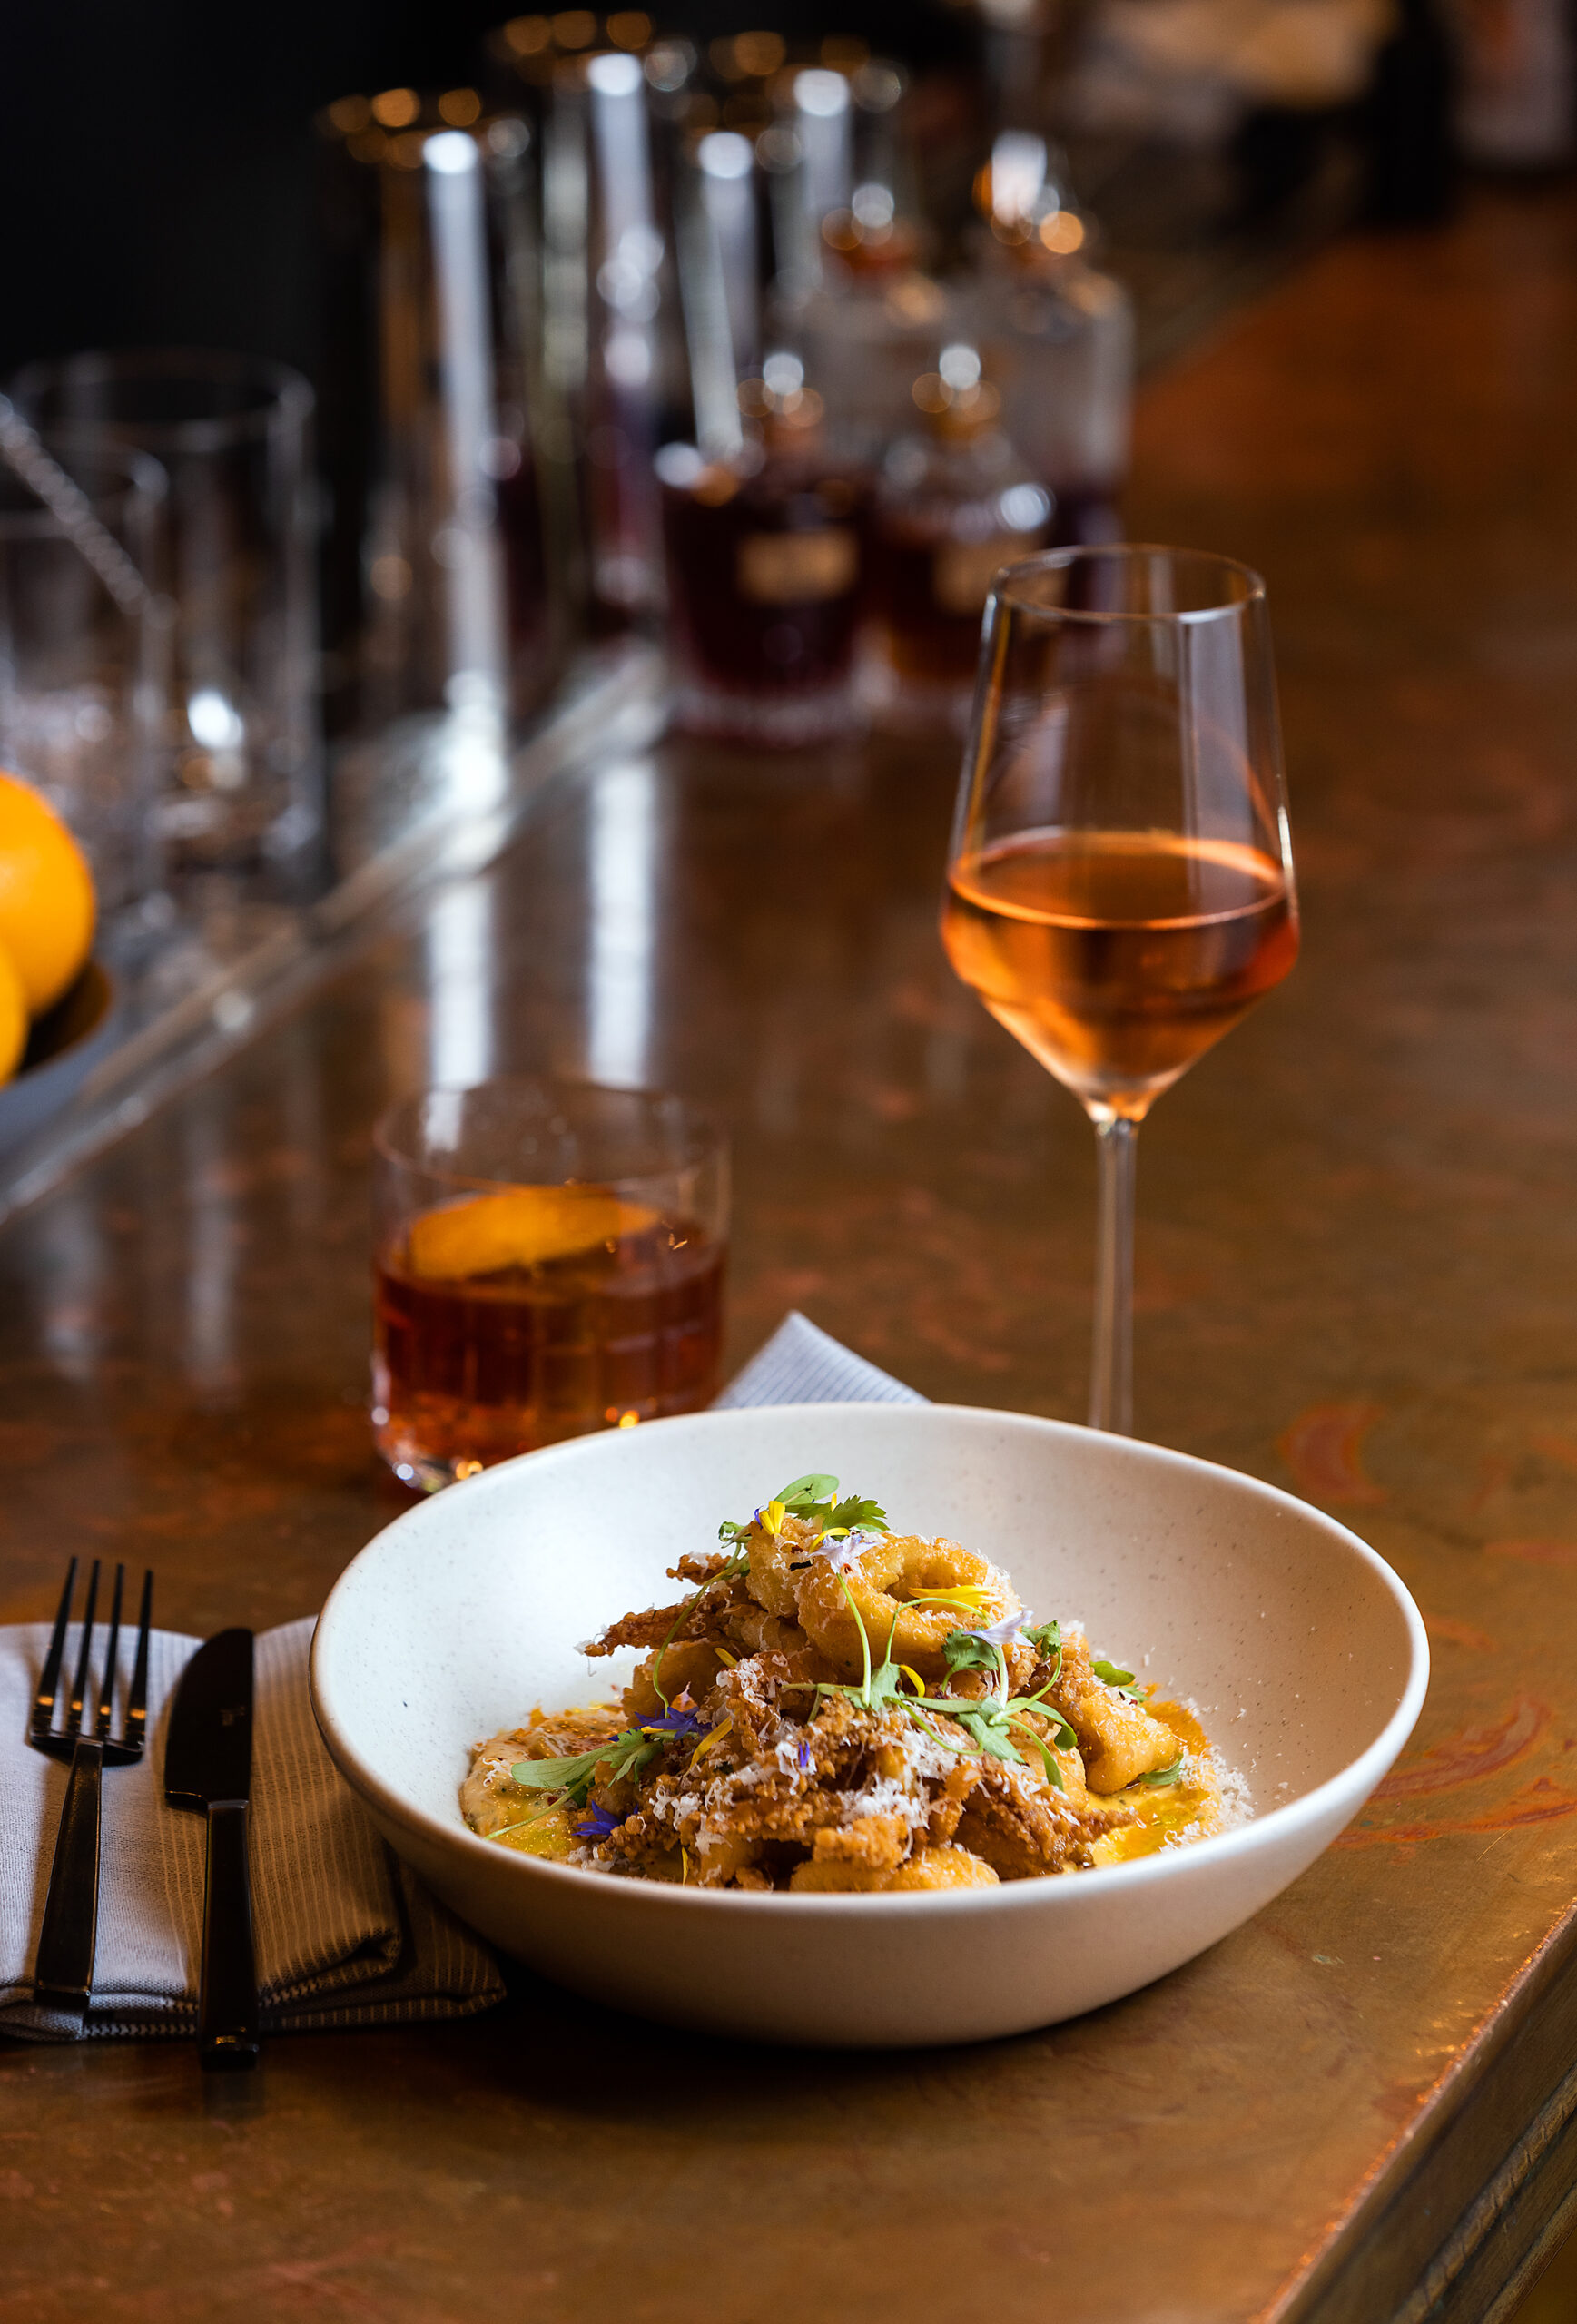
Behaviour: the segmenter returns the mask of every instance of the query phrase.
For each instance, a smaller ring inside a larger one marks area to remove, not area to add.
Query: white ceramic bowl
[[[963,1407],[826,1405],[707,1413],[577,1440],[495,1468],[411,1510],[373,1539],[334,1585],[316,1631],[311,1663],[313,1705],[330,1751],[389,1842],[460,1916],[506,1950],[577,1992],[666,2021],[755,2039],[846,2046],[953,2043],[1020,2032],[1109,2003],[1183,1964],[1244,1921],[1301,1873],[1360,1807],[1414,1728],[1427,1682],[1427,1646],[1417,1610],[1395,1574],[1355,1535],[1313,1509],[1251,1478],[1146,1444],[1031,1417]],[[601,1698],[636,1659],[586,1665],[576,1644],[624,1611],[678,1595],[663,1572],[682,1552],[715,1547],[719,1519],[744,1516],[790,1478],[813,1470],[881,1500],[902,1529],[953,1535],[1005,1566],[1039,1617],[1082,1620],[1097,1646],[1199,1705],[1207,1730],[1251,1784],[1256,1817],[1215,1839],[1098,1871],[973,1891],[843,1896],[710,1892],[618,1878],[533,1860],[473,1836],[456,1800],[473,1744],[545,1705]]]

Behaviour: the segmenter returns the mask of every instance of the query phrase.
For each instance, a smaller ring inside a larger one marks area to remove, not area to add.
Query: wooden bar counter
[[[1372,2324],[1497,2319],[1563,2228],[1577,2174],[1577,1250],[1572,755],[1577,720],[1577,196],[1481,191],[1444,231],[1335,245],[1147,391],[1130,509],[1133,534],[1230,551],[1267,575],[1277,639],[1306,937],[1296,977],[1159,1104],[1140,1144],[1138,1366],[1140,1433],[1288,1485],[1354,1525],[1398,1567],[1429,1618],[1436,1676],[1414,1742],[1354,1828],[1259,1919],[1172,1978],[1089,2019],[981,2049],[863,2056],[757,2052],[626,2021],[517,1974],[501,2011],[452,2028],[274,2040],[245,2099],[204,2090],[191,2043],[0,2044],[0,2310],[20,2320],[372,2316],[394,2324],[986,2318],[1006,2324]],[[1094,1174],[1083,1116],[950,979],[935,931],[955,750],[886,744],[774,762],[670,744],[550,784],[500,860],[385,922],[297,1009],[14,1222],[0,1238],[0,1618],[45,1616],[70,1549],[153,1563],[163,1623],[192,1630],[302,1615],[402,1498],[372,1462],[366,1419],[369,1129],[387,1098],[428,1078],[547,1067],[672,1085],[719,1106],[737,1139],[732,1357],[743,1359],[792,1305],[933,1396],[1079,1417],[1089,1339]]]

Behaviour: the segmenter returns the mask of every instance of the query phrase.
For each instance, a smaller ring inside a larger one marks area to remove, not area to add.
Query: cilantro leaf
[[[888,1659],[872,1669],[868,1689],[864,1690],[868,1695],[870,1706],[874,1710],[888,1702],[904,1703],[913,1699],[899,1687],[900,1665]]]
[[[828,1524],[828,1531],[846,1531],[867,1530],[886,1532],[891,1530],[884,1510],[872,1499],[851,1496],[838,1502],[832,1510]]]
[[[961,1707],[949,1711],[971,1737],[982,1755],[1018,1764],[1025,1764],[1022,1754],[1015,1748],[1009,1730],[1009,1722],[1004,1708],[999,1704]]]
[[[961,1672],[978,1669],[997,1673],[1000,1664],[996,1648],[978,1633],[960,1629],[949,1633],[942,1643],[950,1678]]]
[[[1045,1623],[1026,1628],[1023,1633],[1040,1651],[1048,1659],[1060,1652],[1061,1638],[1060,1621],[1051,1620]]]

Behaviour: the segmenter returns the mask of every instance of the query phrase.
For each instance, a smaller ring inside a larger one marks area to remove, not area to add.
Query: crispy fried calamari
[[[837,1663],[844,1677],[859,1676],[863,1664],[862,1640],[890,1645],[893,1660],[909,1664],[927,1681],[946,1677],[945,1640],[961,1627],[984,1627],[1022,1611],[1021,1603],[1003,1572],[951,1540],[885,1535],[866,1549],[843,1571],[824,1557],[811,1558],[798,1581],[796,1601],[800,1622],[815,1643]]]
[[[1195,1719],[1171,1705],[1172,1726],[1148,1709],[1128,1673],[1093,1659],[1081,1631],[1033,1621],[1005,1572],[952,1540],[892,1534],[874,1502],[836,1500],[835,1479],[801,1478],[744,1524],[724,1526],[722,1552],[682,1558],[670,1572],[691,1588],[678,1602],[622,1616],[585,1649],[598,1658],[632,1647],[644,1652],[618,1702],[545,1715],[478,1747],[461,1796],[466,1820],[482,1836],[589,1869],[732,1890],[854,1895],[980,1886],[1074,1872],[1143,1847],[1164,1794],[1166,1845],[1201,1836],[1222,1820],[1220,1770]]]

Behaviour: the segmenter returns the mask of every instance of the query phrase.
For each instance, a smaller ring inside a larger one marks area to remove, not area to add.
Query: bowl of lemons
[[[38,793],[15,776],[0,773],[0,1153],[19,1147],[69,1101],[114,1040],[115,991],[111,976],[92,956],[97,909],[92,874],[76,840]]]

